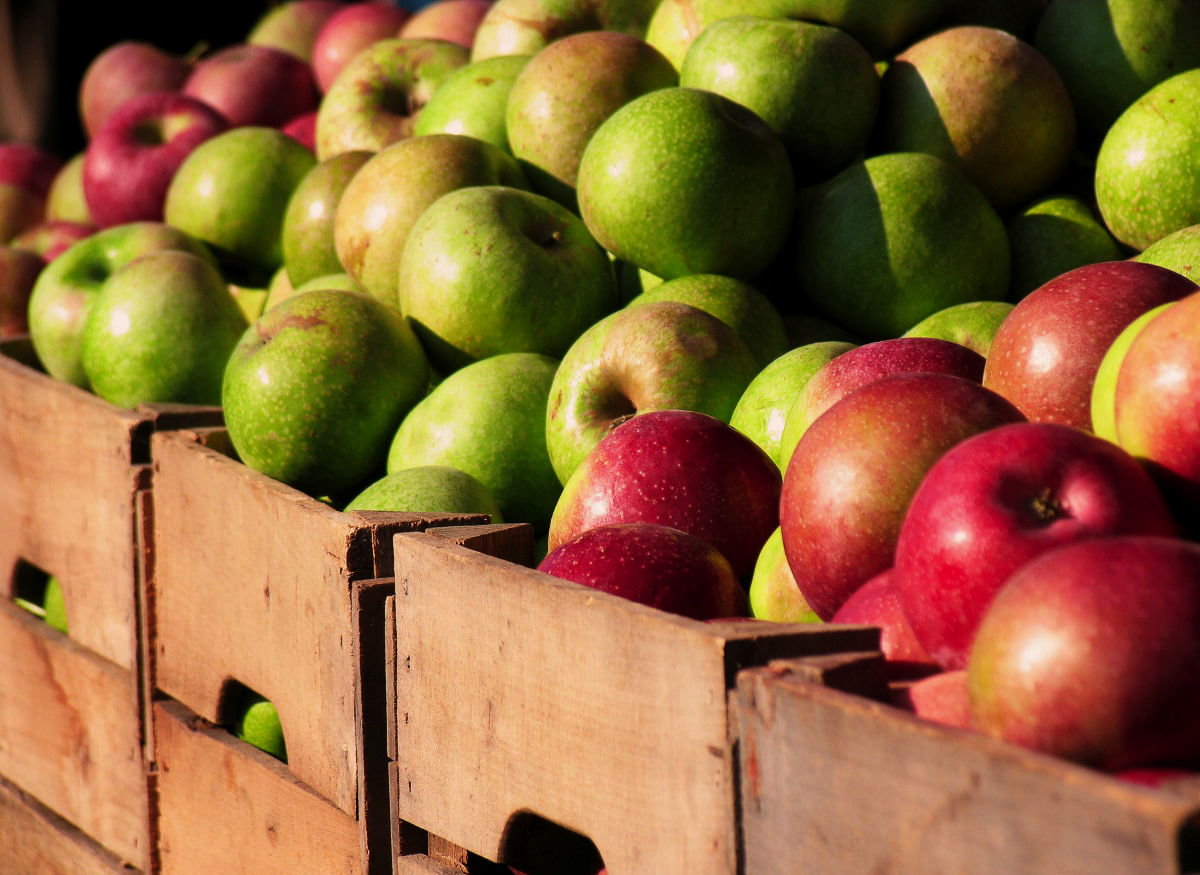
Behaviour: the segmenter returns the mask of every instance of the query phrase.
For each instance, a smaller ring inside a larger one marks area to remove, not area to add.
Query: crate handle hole
[[[501,860],[519,875],[602,875],[606,870],[602,855],[590,838],[530,811],[520,811],[513,815],[506,825],[501,845]]]

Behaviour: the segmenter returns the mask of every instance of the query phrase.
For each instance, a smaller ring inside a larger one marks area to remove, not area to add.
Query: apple
[[[997,594],[980,625],[966,668],[970,709],[979,732],[1035,751],[1113,771],[1139,767],[1195,765],[1200,761],[1200,688],[1200,635],[1200,544],[1175,538],[1126,536],[1089,539],[1046,552],[1019,568]]]
[[[917,639],[905,614],[902,601],[893,582],[894,571],[889,567],[869,579],[851,593],[830,619],[831,623],[839,624],[876,626],[880,628],[880,650],[885,660],[887,676],[891,680],[904,680],[927,676],[942,670]]]
[[[1200,126],[1193,121],[1200,110],[1200,69],[1189,69],[1160,82],[1131,104],[1108,128],[1095,159],[1095,196],[1100,215],[1115,238],[1135,250],[1143,250],[1161,238],[1200,222],[1200,170],[1197,159],[1200,154]],[[1200,29],[1195,37],[1200,51]]]
[[[260,695],[248,691],[241,698],[232,729],[233,734],[239,739],[260,749],[283,762],[287,762],[286,743],[278,712],[274,704]]]
[[[664,301],[614,312],[589,327],[566,352],[557,371],[545,413],[546,441],[553,467],[563,485],[603,437],[619,422],[657,410],[676,409],[703,412],[727,422],[743,393],[760,369],[756,358],[732,328],[705,311],[681,302]]]
[[[915,680],[893,684],[891,688],[891,704],[924,719],[957,729],[974,730],[967,684],[967,671],[961,670],[941,671]]]
[[[747,596],[725,556],[707,541],[667,525],[635,521],[602,525],[587,530],[551,549],[538,566],[538,571],[670,613],[700,621],[748,616]]]
[[[577,207],[575,189],[580,163],[584,149],[601,123],[631,100],[655,90],[678,85],[678,72],[663,55],[636,36],[614,31],[594,30],[563,36],[538,51],[522,69],[512,86],[507,105],[506,127],[512,153],[521,161],[536,190],[573,209]]]
[[[835,403],[809,427],[796,446],[785,473],[780,505],[780,526],[789,563],[808,603],[821,618],[828,621],[859,586],[893,565],[896,543],[910,500],[933,463],[949,449],[974,434],[1024,419],[1012,404],[975,381],[948,374],[913,372],[890,375],[870,382]]]
[[[611,261],[577,215],[550,198],[509,186],[470,186],[446,193],[429,205],[412,226],[403,249],[396,280],[398,307],[412,323],[436,370],[444,374],[484,358],[506,352],[535,352],[559,359],[585,330],[618,307],[616,280]]]
[[[395,37],[403,23],[413,14],[408,8],[389,2],[377,2],[373,0],[360,0],[346,4],[327,19],[316,34],[311,52],[311,64],[316,82],[321,93],[325,94],[340,71],[360,51],[381,40]]]
[[[3,141],[0,145],[0,244],[5,244],[24,231],[44,220],[47,197],[54,178],[62,167],[62,162],[55,154],[35,145]]]
[[[39,361],[50,376],[83,388],[89,387],[80,359],[81,340],[91,304],[105,281],[113,272],[139,256],[162,250],[181,250],[212,259],[212,254],[204,244],[179,228],[158,222],[137,222],[105,229],[76,242],[47,265],[41,272],[31,294],[28,312],[29,333]]]
[[[922,337],[946,340],[966,347],[986,358],[990,350],[992,341],[999,327],[1011,312],[1015,305],[1009,301],[971,301],[947,307],[930,315],[906,331],[901,337]]]
[[[314,154],[316,150],[316,128],[317,110],[312,110],[303,113],[279,127],[281,131],[294,139]]]
[[[192,66],[188,59],[172,54],[153,44],[142,40],[124,39],[104,49],[89,61],[80,82],[78,100],[83,127],[88,140],[99,130],[108,114],[128,99],[141,94],[179,91],[191,73]]]
[[[86,153],[86,148],[71,156],[55,176],[47,195],[45,206],[45,220],[69,221],[81,224],[96,224],[87,205],[83,189],[83,169]]]
[[[811,609],[804,598],[788,564],[783,546],[781,529],[777,526],[759,551],[747,590],[751,615],[757,619],[773,622],[802,623],[821,623],[820,619]]]
[[[208,104],[182,93],[159,92],[132,97],[109,114],[86,148],[83,172],[83,186],[89,212],[97,226],[105,227],[137,221],[162,221],[167,189],[182,162],[198,145],[230,127],[229,122]]]
[[[562,489],[547,454],[544,432],[546,402],[559,361],[547,356],[531,353],[507,353],[480,360],[444,377],[411,411],[395,431],[387,457],[388,473],[425,465],[447,465],[469,473],[486,486],[498,504],[506,522],[528,522],[539,536],[545,533]]]
[[[314,165],[299,182],[290,196],[282,221],[281,240],[283,263],[293,286],[298,286],[318,277],[344,271],[334,243],[334,226],[337,206],[352,178],[372,156],[371,152],[359,150],[341,153]]]
[[[610,115],[596,130],[583,153],[577,178],[579,212],[598,241],[616,256],[667,280],[690,273],[713,273],[748,279],[763,271],[781,249],[792,220],[794,181],[791,164],[780,138],[756,114],[725,97],[699,89],[668,86],[633,99]]]
[[[1007,222],[1012,258],[1012,269],[1008,299],[1016,302],[1035,289],[1068,271],[1087,264],[1125,260],[1126,253],[1102,222],[1091,205],[1078,195],[1056,194],[1039,198],[1016,212]]]
[[[492,0],[434,0],[418,8],[401,26],[397,33],[400,38],[436,39],[458,44],[468,49],[472,47],[475,35],[482,20],[492,6]]]
[[[310,65],[293,54],[264,45],[237,44],[221,48],[197,61],[181,91],[208,104],[224,116],[232,126],[254,126],[279,127],[301,114],[317,107],[319,99]]]
[[[550,551],[591,528],[612,523],[641,522],[669,525],[710,542],[727,558],[736,577],[749,579],[762,548],[779,523],[779,499],[782,477],[777,466],[755,443],[723,421],[703,412],[677,409],[647,411],[617,425],[601,439],[566,481],[550,523],[548,545]]]
[[[168,250],[145,254],[116,269],[105,281],[93,299],[82,335],[80,354],[83,371],[94,394],[119,407],[134,408],[143,403],[173,403],[218,406],[221,401],[221,385],[227,359],[249,324],[222,277],[209,260],[188,252]]]
[[[718,92],[755,112],[779,135],[791,159],[798,184],[807,185],[827,179],[859,157],[876,122],[880,101],[880,78],[870,55],[857,40],[839,28],[806,21],[750,15],[738,15],[712,22],[690,45],[680,66],[679,85]]]
[[[164,203],[165,222],[209,244],[232,279],[251,285],[264,284],[282,263],[282,227],[287,205],[297,186],[316,163],[312,152],[276,128],[244,125],[216,134],[194,148],[181,163],[168,188]]]
[[[285,0],[270,7],[253,26],[246,38],[246,44],[260,45],[288,52],[307,63],[312,61],[314,44],[318,33],[330,17],[344,8],[344,4],[338,0]]]
[[[517,54],[533,55],[554,41],[576,33],[599,30],[621,32],[641,37],[658,0],[496,0],[477,28],[471,49],[471,59],[475,61],[490,57]]]
[[[9,338],[28,333],[28,307],[33,288],[46,262],[41,256],[32,251],[14,246],[0,246],[0,338]]]
[[[1091,428],[1090,399],[1097,369],[1106,351],[1123,329],[1143,312],[1165,302],[1178,299],[1198,289],[1194,282],[1165,268],[1129,261],[1116,261],[1081,266],[1051,280],[1022,299],[996,331],[984,371],[983,384],[1011,400],[1030,420],[1063,423],[1087,430]]]
[[[8,244],[23,232],[44,220],[45,216],[45,197],[31,190],[16,185],[0,182],[0,245]]]
[[[368,486],[344,506],[345,511],[367,510],[373,511],[410,512],[481,513],[488,514],[492,523],[503,523],[503,516],[498,504],[488,488],[471,474],[447,465],[421,465],[388,473]]]
[[[1200,281],[1200,223],[1182,228],[1161,238],[1134,256],[1133,260],[1157,265],[1171,269],[1195,281]]]
[[[460,188],[481,185],[497,185],[528,190],[529,182],[513,157],[498,147],[465,135],[432,134],[400,140],[378,151],[356,172],[341,195],[334,217],[334,248],[345,271],[361,283],[374,297],[396,307],[398,271],[406,241],[420,215],[442,195]]]
[[[506,120],[508,98],[517,76],[530,60],[530,55],[505,55],[471,62],[452,73],[429,99],[414,122],[414,136],[436,133],[458,134],[476,137],[511,153]]]
[[[40,256],[47,262],[51,261],[76,242],[100,230],[94,225],[65,220],[46,219],[22,232],[10,241],[11,247],[27,250]]]
[[[316,134],[318,159],[324,160],[343,151],[360,150],[378,152],[388,145],[412,136],[415,121],[424,105],[450,75],[469,61],[469,51],[460,45],[437,40],[389,38],[375,42],[351,58],[325,92],[318,111]]]
[[[992,429],[963,441],[940,457],[929,469],[912,498],[896,541],[893,580],[916,638],[939,665],[951,670],[964,667],[978,624],[1004,581],[1037,554],[1077,540],[1123,534],[1173,536],[1177,526],[1156,484],[1134,457],[1110,442],[1072,426],[1041,422],[1022,422]]]
[[[1115,416],[1117,380],[1126,352],[1141,329],[1162,310],[1175,304],[1171,301],[1151,308],[1130,322],[1114,340],[1105,353],[1097,369],[1092,388],[1090,405],[1091,429],[1095,435],[1118,443]]]
[[[730,418],[730,424],[753,440],[776,462],[781,471],[785,470],[795,441],[788,442],[785,449],[784,435],[789,412],[803,386],[829,361],[855,347],[850,341],[815,341],[792,349],[767,364],[754,378],[740,397]]]
[[[316,290],[289,298],[269,310],[247,329],[230,356],[224,375],[221,399],[229,437],[240,459],[250,467],[312,496],[354,496],[381,475],[386,463],[389,443],[406,414],[425,396],[429,381],[429,365],[414,333],[399,313],[364,294],[337,290]]]

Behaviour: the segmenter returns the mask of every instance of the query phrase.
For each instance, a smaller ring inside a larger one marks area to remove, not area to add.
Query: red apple
[[[638,414],[616,426],[595,446],[566,482],[550,522],[548,545],[552,549],[599,525],[622,522],[651,522],[675,527],[711,543],[726,556],[736,576],[749,578],[762,547],[777,527],[781,476],[777,465],[750,439],[712,415],[686,410],[658,410]]]
[[[221,114],[200,99],[176,92],[158,92],[134,96],[115,109],[96,132],[86,149],[83,170],[83,184],[89,212],[98,226],[105,227],[139,221],[162,221],[165,194],[177,169],[196,146],[213,136],[228,129],[230,124]]]
[[[23,232],[11,241],[11,246],[38,254],[46,262],[50,262],[72,244],[98,231],[97,226],[91,224],[64,220],[46,219]]]
[[[0,339],[28,333],[28,303],[35,283],[46,263],[42,257],[27,249],[10,246],[0,246]]]
[[[492,6],[493,0],[435,0],[416,11],[400,28],[397,35],[404,38],[422,38],[439,39],[456,43],[468,48],[473,44],[475,33],[484,16]]]
[[[47,198],[55,178],[63,166],[63,161],[56,155],[35,145],[12,142],[2,142],[0,146],[0,184],[10,185],[33,192],[43,199]]]
[[[99,129],[110,112],[130,98],[140,94],[180,90],[191,72],[191,65],[187,60],[169,53],[150,43],[134,40],[124,40],[113,45],[99,53],[86,68],[79,87],[79,108],[84,129],[89,139]]]
[[[1016,570],[1042,552],[1074,541],[1121,534],[1174,536],[1177,526],[1157,486],[1136,459],[1112,443],[1069,425],[1025,422],[997,428],[970,438],[950,450],[929,469],[906,513],[896,546],[894,582],[915,635],[936,662],[948,669],[963,668],[977,627],[997,591]]]
[[[316,109],[299,115],[281,127],[282,132],[291,136],[315,154]]]
[[[823,620],[829,620],[856,589],[893,564],[896,542],[908,504],[926,472],[946,451],[968,437],[998,426],[1023,420],[1019,411],[1008,401],[974,381],[952,375],[918,372],[888,376],[871,382],[838,401],[810,426],[794,450],[785,474],[780,507],[780,522],[787,559],[808,603]]]
[[[1184,297],[1200,288],[1184,276],[1161,266],[1129,261],[1088,264],[1055,277],[1019,301],[998,328],[988,355],[982,383],[1012,401],[1030,420],[1060,423],[1091,430],[1090,400],[1094,379],[1105,352],[1125,327],[1144,312],[1163,303]]]
[[[319,90],[324,94],[340,71],[353,56],[379,40],[394,37],[412,13],[408,9],[391,3],[362,0],[348,4],[325,21],[317,35],[313,45],[311,64]]]
[[[207,103],[223,115],[232,126],[257,126],[280,127],[303,113],[317,109],[319,97],[310,65],[288,52],[261,45],[239,44],[223,48],[197,62],[182,89],[183,93]]]
[[[1128,536],[1090,539],[1051,550],[1023,565],[997,594],[980,625],[967,663],[968,689],[974,723],[981,732],[1030,749],[1114,771],[1149,766],[1195,766],[1200,763],[1200,545],[1182,539]]]
[[[707,541],[669,526],[646,522],[609,523],[589,529],[551,549],[537,567],[539,571],[616,595],[660,610],[698,620],[747,616],[749,611],[746,593],[725,556]]]
[[[941,670],[917,640],[905,615],[900,598],[892,582],[893,571],[889,568],[868,580],[848,597],[834,614],[830,622],[840,624],[877,626],[881,631],[880,648],[885,660],[888,677],[893,680],[915,679]]]
[[[967,686],[967,675],[966,670],[940,671],[940,672],[915,680],[894,684],[890,687],[892,704],[925,719],[958,729],[973,729]]]

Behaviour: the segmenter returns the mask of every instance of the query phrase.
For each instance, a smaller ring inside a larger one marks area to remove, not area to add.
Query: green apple
[[[1023,208],[1011,217],[1007,223],[1012,259],[1009,300],[1017,301],[1050,280],[1068,271],[1086,264],[1124,259],[1127,255],[1088,203],[1081,196],[1070,194],[1056,194],[1041,198]]]
[[[1090,403],[1091,424],[1093,433],[1114,443],[1118,443],[1116,428],[1116,387],[1121,365],[1129,348],[1143,327],[1163,310],[1177,302],[1171,301],[1147,310],[1127,325],[1116,337],[1102,358],[1093,380]]]
[[[1101,217],[1116,239],[1134,249],[1143,250],[1165,236],[1200,222],[1200,123],[1200,69],[1192,69],[1173,76],[1154,86],[1125,110],[1109,128],[1097,153],[1095,175],[1095,195]]]
[[[285,739],[278,712],[274,704],[260,695],[247,693],[240,704],[233,728],[233,734],[239,739],[260,749],[286,763],[287,755]]]
[[[923,337],[936,338],[955,342],[975,351],[986,358],[993,338],[1000,325],[1016,305],[1009,301],[970,301],[947,307],[923,319],[904,333],[903,337]]]
[[[573,209],[577,207],[575,192],[579,165],[585,147],[600,124],[628,101],[657,89],[678,85],[679,78],[674,66],[659,52],[636,36],[615,31],[593,30],[561,37],[538,51],[519,74],[508,97],[506,124],[512,152],[521,162],[536,190]]]
[[[548,197],[506,186],[472,186],[447,193],[430,205],[412,226],[398,267],[397,303],[418,334],[435,369],[445,374],[479,359],[507,352],[535,352],[559,359],[582,332],[619,306],[616,279],[611,261],[576,214]]]
[[[357,280],[372,295],[391,306],[397,306],[397,274],[406,239],[420,215],[438,198],[453,190],[471,186],[499,185],[528,190],[530,184],[512,155],[490,143],[469,136],[453,134],[430,134],[394,142],[371,157],[350,180],[338,204],[334,221],[335,250],[343,269]]]
[[[266,286],[252,286],[227,283],[228,291],[237,303],[248,323],[254,321],[262,312],[269,296],[271,287],[279,282],[281,276],[286,278],[286,268],[280,267]]]
[[[376,153],[389,145],[412,136],[415,122],[422,108],[450,76],[470,61],[469,50],[461,45],[440,40],[396,37],[377,41],[353,56],[340,71],[321,100],[316,119],[316,156],[323,161],[343,151],[362,150]]]
[[[82,224],[95,224],[86,200],[83,188],[83,168],[86,151],[81,151],[69,158],[54,177],[47,195],[45,207],[45,219],[50,220],[60,220],[76,222]]]
[[[616,311],[588,328],[564,355],[551,388],[545,424],[547,446],[555,472],[563,484],[602,438],[621,421],[650,410],[681,409],[706,413],[728,423],[740,397],[760,370],[758,360],[734,330],[716,317],[691,305],[675,301],[661,301]]]
[[[798,623],[821,623],[820,619],[808,604],[796,582],[783,547],[782,530],[778,527],[762,547],[753,571],[748,590],[751,615],[757,619],[775,622]]]
[[[118,406],[130,409],[144,403],[175,403],[217,406],[221,401],[221,386],[226,362],[249,323],[219,272],[208,260],[188,252],[169,250],[142,255],[113,272],[96,294],[86,321],[81,342],[81,364],[94,394]]]
[[[535,353],[505,353],[475,362],[447,376],[408,414],[395,432],[387,457],[388,473],[425,465],[448,465],[472,475],[492,493],[506,521],[530,523],[538,534],[546,533],[561,487],[548,457],[544,428],[546,404],[559,360]]]
[[[811,376],[831,359],[856,346],[848,341],[829,340],[814,342],[791,349],[767,365],[754,378],[738,400],[730,419],[730,424],[749,437],[769,455],[782,471],[786,470],[791,448],[785,453],[782,445],[788,413],[797,395]]]
[[[625,306],[634,307],[657,301],[677,301],[689,304],[712,314],[735,330],[755,355],[763,368],[789,350],[787,330],[782,317],[775,305],[757,288],[743,280],[712,274],[692,274],[660,283],[635,297]]]
[[[448,465],[433,464],[401,469],[388,473],[368,486],[345,506],[344,511],[362,510],[408,512],[487,513],[494,524],[504,522],[501,510],[490,490],[473,475]]]
[[[205,245],[183,230],[160,222],[138,222],[104,229],[71,245],[41,271],[31,293],[28,314],[31,339],[39,361],[50,376],[83,388],[89,385],[80,358],[83,331],[92,302],[106,280],[114,271],[141,255],[163,250],[181,250],[212,259],[212,254]]]
[[[791,226],[795,187],[791,164],[779,136],[753,112],[721,95],[699,89],[672,87],[658,89],[626,103],[599,126],[584,151],[576,184],[580,213],[597,240],[614,255],[667,280],[692,273],[713,273],[748,279],[763,271],[780,251]]]
[[[284,0],[270,6],[253,25],[246,38],[248,44],[266,46],[288,52],[311,64],[313,45],[323,24],[343,6],[341,0]]]
[[[437,133],[457,134],[475,137],[511,152],[506,121],[508,98],[517,76],[530,60],[531,55],[502,55],[471,62],[452,73],[429,99],[416,118],[413,130],[415,136]]]
[[[751,109],[778,133],[789,154],[798,184],[821,182],[860,157],[874,125],[879,108],[880,79],[870,55],[851,35],[834,27],[799,20],[743,15],[714,21],[689,47],[681,65],[679,85],[715,91]]]
[[[224,373],[222,404],[229,437],[240,459],[250,467],[313,496],[346,496],[355,494],[384,471],[389,443],[403,418],[426,393],[430,366],[411,327],[396,310],[360,293],[329,289],[295,295],[266,311],[244,334],[230,357]]]
[[[264,285],[283,262],[282,239],[283,218],[294,190],[316,162],[311,152],[295,139],[274,128],[243,125],[209,138],[188,154],[173,177],[164,202],[165,222],[210,245],[230,279],[252,285]]]
[[[1200,224],[1188,226],[1165,236],[1156,241],[1135,256],[1133,260],[1162,266],[1181,274],[1196,282],[1200,282]]]
[[[374,153],[363,150],[353,150],[340,153],[313,166],[296,187],[290,198],[283,218],[282,235],[282,250],[283,262],[293,286],[299,286],[314,278],[344,271],[334,244],[334,222],[338,203],[352,178]]]
[[[44,618],[46,623],[64,634],[69,634],[67,611],[64,591],[59,580],[56,576],[52,575],[47,579],[43,600]]]
[[[927,153],[888,153],[857,162],[832,179],[814,188],[797,218],[792,255],[799,284],[810,303],[826,315],[869,340],[897,337],[937,310],[972,300],[1003,300],[1008,292],[1010,269],[1010,250],[1005,226],[994,208],[959,168]]]
[[[474,61],[497,56],[512,55],[533,55],[554,41],[576,33],[599,30],[624,32],[639,36],[643,34],[658,0],[497,0],[476,28],[470,57]]]

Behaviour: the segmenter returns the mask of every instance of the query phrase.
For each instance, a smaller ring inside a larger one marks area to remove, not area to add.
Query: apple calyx
[[[1045,487],[1030,500],[1029,507],[1036,522],[1048,524],[1069,515],[1065,505],[1060,499],[1054,496],[1051,488]]]

